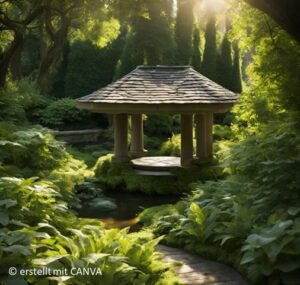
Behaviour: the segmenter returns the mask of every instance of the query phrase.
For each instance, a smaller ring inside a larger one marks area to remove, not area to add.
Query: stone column
[[[213,153],[213,137],[212,133],[213,121],[213,113],[209,112],[205,113],[195,115],[196,131],[196,154],[197,158],[201,161],[209,161],[212,159]]]
[[[181,114],[181,166],[184,167],[188,167],[191,165],[193,158],[193,124],[192,115],[189,115]]]
[[[115,114],[114,117],[114,161],[119,162],[124,162],[128,161],[128,118],[127,114]]]
[[[130,155],[132,158],[136,158],[141,157],[143,156],[145,152],[144,148],[144,144],[143,125],[142,114],[132,114],[131,117],[131,140]]]

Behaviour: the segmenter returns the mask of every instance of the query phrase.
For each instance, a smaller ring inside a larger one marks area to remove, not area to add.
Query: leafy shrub
[[[163,140],[162,138],[154,137],[149,137],[145,135],[144,134],[144,139],[145,149],[147,149],[148,153],[151,157],[152,154],[153,156],[158,155],[160,148],[163,142]]]
[[[181,152],[181,135],[179,134],[175,134],[177,135],[174,135],[165,142],[163,143],[161,147],[160,152],[161,155],[172,156],[180,156]]]
[[[38,109],[46,105],[48,101],[45,97],[42,96],[39,90],[37,83],[33,81],[29,78],[25,78],[21,80],[16,82],[8,82],[6,88],[0,90],[0,120],[16,122],[24,124],[28,118],[34,116]]]
[[[102,114],[95,114],[88,111],[77,108],[75,100],[70,98],[64,98],[62,99],[58,99],[50,103],[46,108],[39,111],[39,117],[40,123],[48,127],[54,128],[65,129],[88,128],[103,127],[107,127],[108,122],[106,117]]]
[[[54,101],[43,110],[41,111],[40,118],[41,123],[47,126],[53,127],[57,127],[67,123],[78,122],[90,118],[91,115],[92,114],[85,110],[81,110],[77,108],[75,100],[68,98],[59,99]]]
[[[55,140],[51,133],[41,127],[22,129],[15,127],[14,125],[2,123],[0,126],[0,156],[1,160],[0,167],[0,176],[10,176],[22,178],[37,177],[51,180],[55,185],[61,189],[61,194],[64,195],[65,199],[71,202],[74,198],[72,192],[74,185],[82,182],[85,176],[89,176],[93,173],[87,170],[86,165],[82,161],[74,159],[65,149],[62,143]]]
[[[223,125],[214,124],[213,127],[213,135],[214,139],[219,140],[223,140],[221,139],[227,140],[231,139],[231,130],[229,126]]]
[[[6,166],[0,173],[3,175],[10,175],[14,174],[21,177],[36,176],[44,177],[60,167],[64,167],[70,161],[72,161],[72,157],[66,150],[62,142],[56,141],[51,133],[47,130],[38,126],[30,128],[18,128],[10,124],[0,123],[0,141],[1,145],[0,152],[1,162]],[[77,161],[80,166],[84,168],[84,164]]]
[[[162,115],[149,115],[145,121],[145,134],[149,136],[156,136],[160,137],[162,136],[164,137],[169,136],[173,133],[178,133],[180,130],[180,123],[179,118],[178,116]]]

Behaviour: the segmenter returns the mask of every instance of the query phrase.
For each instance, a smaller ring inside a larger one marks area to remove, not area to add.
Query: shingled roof
[[[98,105],[98,108],[105,105],[111,109],[112,105],[131,105],[133,104],[142,106],[149,105],[164,105],[173,106],[197,104],[207,104],[211,105],[214,104],[220,105],[221,104],[231,105],[236,102],[238,98],[236,94],[226,89],[202,75],[189,66],[139,66],[128,74],[120,79],[86,96],[77,99],[79,107],[96,110],[95,105]],[[94,105],[92,108],[90,102]]]

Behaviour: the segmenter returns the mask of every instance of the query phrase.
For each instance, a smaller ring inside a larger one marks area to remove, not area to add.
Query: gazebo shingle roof
[[[121,104],[176,104],[232,104],[236,102],[238,98],[236,94],[226,89],[202,75],[189,66],[139,66],[128,74],[120,79],[86,96],[77,99],[78,103]]]

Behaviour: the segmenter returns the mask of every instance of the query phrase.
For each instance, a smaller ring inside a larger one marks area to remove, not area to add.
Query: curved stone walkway
[[[201,285],[205,284],[210,285],[248,285],[249,283],[244,280],[240,274],[233,269],[228,266],[221,263],[216,262],[205,259],[195,254],[189,253],[183,250],[162,245],[158,245],[157,248],[160,252],[160,256],[165,260],[170,263],[174,263],[176,272],[184,284],[189,285]]]

